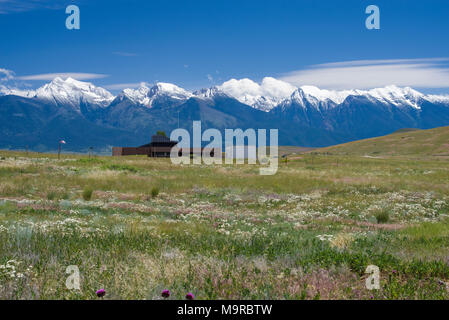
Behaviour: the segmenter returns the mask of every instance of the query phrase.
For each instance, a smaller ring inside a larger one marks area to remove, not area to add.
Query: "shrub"
[[[389,220],[389,213],[386,211],[381,211],[375,215],[378,224],[379,223],[387,223]]]
[[[152,198],[154,198],[158,196],[159,192],[159,188],[155,187],[154,186],[151,190],[151,194]]]
[[[49,192],[48,192],[46,196],[47,196],[47,200],[54,200],[56,197],[56,192],[52,191],[51,191]]]
[[[92,188],[88,187],[86,187],[83,191],[82,196],[85,201],[87,201],[91,200],[93,191]]]

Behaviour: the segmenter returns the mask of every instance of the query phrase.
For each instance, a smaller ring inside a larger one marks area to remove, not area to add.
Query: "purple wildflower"
[[[96,293],[97,297],[100,297],[101,298],[105,296],[106,292],[104,289],[99,289],[101,290],[97,290]]]
[[[168,298],[170,295],[170,291],[168,290],[163,290],[161,296],[164,298]]]
[[[194,300],[195,298],[193,294],[194,293],[189,293],[191,292],[187,293],[186,298],[188,300]]]

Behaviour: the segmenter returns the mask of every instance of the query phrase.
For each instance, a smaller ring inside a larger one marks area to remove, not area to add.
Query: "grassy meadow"
[[[89,157],[80,155],[62,155],[59,161],[56,155],[5,151],[0,151],[0,299],[98,299],[94,292],[103,287],[106,291],[105,299],[161,299],[161,290],[170,289],[171,299],[183,299],[187,292],[192,292],[197,299],[449,299],[449,158],[414,153],[413,157],[386,154],[382,156],[350,155],[347,151],[333,155],[331,148],[321,152],[292,155],[287,163],[281,162],[277,175],[260,177],[257,165],[214,166],[172,165],[169,159],[157,159],[141,156],[119,157]],[[380,290],[370,290],[365,288],[365,269],[370,263],[380,268]],[[81,290],[66,289],[66,267],[77,265],[81,276]]]

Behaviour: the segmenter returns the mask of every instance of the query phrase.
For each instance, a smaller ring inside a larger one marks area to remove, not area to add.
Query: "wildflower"
[[[370,299],[374,299],[374,296],[370,296]]]
[[[168,290],[163,290],[161,295],[162,295],[163,298],[168,298],[170,295],[170,291]]]
[[[191,292],[187,293],[186,298],[188,300],[194,300],[195,297],[194,297],[193,293],[189,293]]]
[[[397,273],[397,272],[394,268],[392,271],[393,274]]]
[[[99,289],[101,290],[97,290],[96,293],[97,297],[100,297],[101,298],[105,296],[106,292],[104,289]]]

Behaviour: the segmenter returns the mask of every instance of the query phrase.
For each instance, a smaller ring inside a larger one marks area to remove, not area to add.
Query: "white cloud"
[[[8,81],[14,79],[14,72],[10,70],[2,68],[0,68],[0,81]]]
[[[271,110],[274,106],[278,105],[282,100],[290,96],[297,88],[288,83],[271,77],[265,77],[260,84],[247,78],[238,80],[234,79],[225,82],[217,88],[221,91],[245,104],[252,106],[260,110],[267,111]]]
[[[364,89],[394,85],[402,87],[407,86],[421,88],[445,88],[449,87],[449,68],[447,65],[449,58],[430,58],[426,59],[401,59],[379,60],[362,60],[339,62],[316,65],[307,69],[295,71],[283,75],[280,79],[297,86],[308,85],[313,85],[322,88],[339,90],[346,89]]]
[[[52,80],[57,77],[63,78],[67,78],[70,77],[77,80],[86,80],[104,78],[109,76],[104,74],[86,73],[45,73],[47,74],[43,74],[29,75],[17,77],[17,79],[22,80]]]
[[[367,60],[357,60],[338,62],[327,63],[316,65],[316,67],[339,67],[349,66],[372,65],[394,64],[417,63],[430,63],[445,62],[449,61],[449,58],[418,58],[416,59],[389,59]]]
[[[233,79],[225,82],[220,86],[217,87],[224,92],[234,97],[241,97],[246,95],[255,96],[264,96],[276,98],[284,98],[290,96],[296,88],[292,85],[286,82],[270,77],[265,77],[260,84],[257,83],[247,78],[239,80]]]

